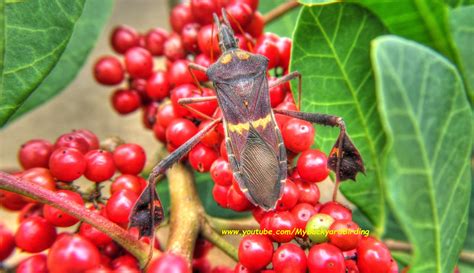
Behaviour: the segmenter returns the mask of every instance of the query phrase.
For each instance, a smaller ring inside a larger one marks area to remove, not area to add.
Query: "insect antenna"
[[[227,15],[229,16],[232,21],[237,27],[239,31],[245,39],[245,40],[250,51],[253,51],[253,46],[255,43],[255,42],[251,36],[246,32],[243,29],[239,22],[230,14],[223,8],[222,11],[222,15],[225,23],[228,27],[232,29],[232,28],[227,17]]]

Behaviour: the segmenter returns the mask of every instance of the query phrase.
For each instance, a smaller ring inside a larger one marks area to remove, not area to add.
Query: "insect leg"
[[[207,72],[207,68],[197,64],[193,63],[189,63],[188,66],[188,70],[190,73],[194,81],[198,88],[201,92],[201,95],[203,92],[202,87],[200,83],[197,78],[197,77],[193,71],[194,70],[196,70],[205,73]]]
[[[129,227],[138,227],[139,231],[139,237],[154,235],[155,226],[159,224],[163,218],[163,209],[155,189],[156,181],[158,178],[163,176],[166,171],[170,167],[187,153],[203,138],[206,133],[214,128],[223,119],[219,118],[210,123],[185,143],[165,158],[157,165],[153,169],[148,179],[148,183],[146,187],[135,204],[131,214]]]
[[[196,114],[205,119],[210,120],[214,120],[214,119],[190,106],[187,104],[189,104],[208,101],[215,100],[218,98],[215,96],[207,96],[209,97],[189,98],[182,98],[178,100],[178,103],[188,110]]]
[[[309,113],[275,109],[274,112],[288,116],[297,118],[318,124],[334,127],[339,127],[340,131],[338,138],[331,151],[328,158],[328,167],[336,173],[336,186],[333,195],[333,199],[336,199],[338,187],[340,182],[349,179],[355,180],[355,178],[358,172],[366,173],[363,162],[359,152],[347,134],[345,124],[342,118],[337,116],[315,113]]]
[[[298,71],[294,71],[284,76],[279,78],[273,82],[269,85],[269,89],[273,87],[277,86],[290,81],[296,78],[298,78],[298,107],[297,109],[299,110],[301,106],[302,83],[302,76]]]

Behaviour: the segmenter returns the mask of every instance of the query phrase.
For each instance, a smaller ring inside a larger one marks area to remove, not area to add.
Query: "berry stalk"
[[[9,174],[0,171],[0,188],[9,191],[26,196],[34,200],[51,206],[61,210],[87,223],[110,236],[115,241],[123,247],[135,257],[137,258],[141,266],[145,266],[148,259],[148,247],[143,243],[117,225],[98,214],[88,210],[76,203],[70,201],[62,196],[35,184],[15,177]]]
[[[264,15],[263,18],[264,23],[267,24],[277,19],[298,6],[300,4],[295,0],[289,0],[289,1],[282,4],[278,6]]]

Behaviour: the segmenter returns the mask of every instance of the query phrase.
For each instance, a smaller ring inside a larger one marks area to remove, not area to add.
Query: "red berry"
[[[226,9],[227,15],[228,15],[231,26],[236,32],[240,32],[239,26],[243,29],[251,22],[253,14],[253,11],[251,7],[247,4],[243,2],[238,2],[236,1],[229,4]]]
[[[158,123],[166,129],[172,121],[178,118],[179,118],[174,109],[174,107],[171,103],[167,102],[161,104],[158,110],[156,118],[157,118],[157,123]]]
[[[351,210],[340,204],[336,202],[326,202],[321,208],[319,212],[320,213],[328,214],[329,215],[336,220],[352,220],[352,214]]]
[[[119,26],[114,29],[111,36],[111,44],[114,50],[118,53],[123,54],[129,49],[133,47],[138,46],[140,41],[140,37],[138,33],[132,28],[128,26],[122,25],[124,26]]]
[[[341,251],[336,247],[327,243],[323,243],[312,246],[309,252],[308,257],[308,267],[311,273],[345,273],[345,267],[344,258]]]
[[[253,51],[257,54],[259,54],[264,56],[269,59],[268,67],[269,69],[274,68],[279,64],[279,52],[276,43],[269,40],[265,40],[262,42],[257,44]]]
[[[295,180],[295,182],[297,186],[299,191],[299,197],[298,202],[301,203],[308,203],[314,206],[315,205],[319,202],[320,197],[320,193],[319,189],[316,184],[312,183],[307,183],[300,179]]]
[[[217,185],[226,186],[230,186],[232,183],[233,175],[229,162],[228,162],[222,158],[217,158],[213,163],[210,170],[211,177],[213,180]]]
[[[156,116],[158,112],[159,105],[160,104],[156,102],[152,102],[144,107],[142,118],[143,123],[146,129],[152,129],[155,124],[157,123],[156,120]]]
[[[10,192],[2,190],[0,190],[0,202],[3,207],[9,210],[15,211],[20,210],[24,207],[27,203],[22,195],[17,194]]]
[[[119,171],[124,174],[131,174],[136,175],[140,173],[145,165],[146,161],[146,156],[145,152],[141,146],[136,144],[130,143],[126,143],[128,144],[123,144],[119,146],[114,150],[113,155],[113,159],[116,166]]]
[[[181,39],[184,49],[189,52],[195,53],[199,53],[198,42],[197,43],[199,28],[200,30],[200,25],[195,23],[191,23],[184,26],[182,31],[181,34]]]
[[[127,254],[117,258],[112,261],[112,267],[118,272],[139,272],[139,268],[138,264],[137,259],[132,256],[128,254]]]
[[[158,258],[152,261],[146,272],[149,273],[162,273],[166,272],[173,273],[191,273],[191,272],[185,259],[181,256],[171,253],[165,253]]]
[[[134,47],[127,50],[125,54],[125,63],[126,69],[130,76],[134,78],[142,78],[146,79],[152,74],[153,68],[153,60],[152,56],[149,51],[143,48],[139,47]]]
[[[49,273],[62,273],[66,272],[71,273],[81,273],[96,267],[100,264],[100,254],[97,248],[90,242],[79,235],[65,235],[60,238],[54,243],[49,252],[47,262]]]
[[[111,242],[112,242],[112,239],[106,234],[98,230],[90,225],[90,224],[83,222],[80,226],[78,234],[82,236],[86,239],[87,239],[98,247],[100,247],[105,246]]]
[[[236,273],[251,273],[260,272],[258,271],[250,270],[244,266],[240,263],[237,263],[233,271],[231,272]]]
[[[302,153],[297,162],[297,168],[299,175],[300,173],[301,178],[309,182],[320,182],[326,179],[329,174],[329,170],[327,167],[327,159],[326,155],[322,152],[318,150],[307,150]]]
[[[125,189],[130,190],[134,192],[138,195],[141,194],[142,188],[141,184],[143,179],[143,178],[133,175],[127,174],[123,174],[121,175],[115,179],[110,188],[111,195],[112,194],[113,194],[120,191]]]
[[[273,108],[279,105],[284,100],[286,93],[286,89],[285,91],[284,85],[280,84],[281,85],[278,85],[269,89],[271,105],[272,107]],[[277,79],[273,77],[270,77],[268,81],[269,86],[273,81],[274,83]]]
[[[56,208],[52,207],[46,204],[43,209],[43,213],[46,220],[48,220],[52,224],[58,227],[67,227],[71,226],[75,224],[80,220]],[[65,202],[74,202],[84,207],[84,202],[80,194],[72,191],[66,190],[58,190],[55,195],[62,197]]]
[[[217,204],[221,206],[222,207],[227,208],[228,206],[228,201],[227,197],[229,189],[229,187],[227,186],[223,186],[216,184],[213,186],[212,193],[213,197]]]
[[[23,221],[18,228],[15,235],[15,241],[17,246],[24,251],[32,253],[40,252],[48,248],[52,245],[56,238],[56,230],[54,226],[50,224],[47,220],[41,217],[37,216],[32,216]]]
[[[218,158],[218,154],[214,149],[200,143],[198,143],[189,153],[188,158],[189,162],[194,169],[200,172],[208,172],[210,169],[213,162]]]
[[[81,152],[76,149],[70,148],[59,148],[54,151],[51,156],[49,162],[49,167],[51,172],[53,176],[62,181],[69,182],[73,181],[81,176],[84,172],[86,168],[86,162],[84,156]]]
[[[72,133],[67,133],[60,136],[57,139],[54,146],[54,149],[63,148],[61,147],[69,148],[73,148],[78,150],[79,151],[84,154],[88,152],[90,148],[89,145],[88,141],[81,135],[74,132],[70,132]]]
[[[99,59],[95,64],[94,69],[94,76],[97,82],[104,85],[116,85],[122,82],[124,78],[124,69],[122,65],[118,59],[112,56],[104,56]]]
[[[334,232],[328,234],[329,242],[337,247],[343,251],[351,250],[356,248],[361,238],[361,234],[359,232],[359,226],[355,223],[350,220],[337,220],[331,225],[329,230]]]
[[[305,203],[299,203],[294,207],[292,208],[291,213],[293,216],[295,220],[295,227],[304,230],[308,221],[311,217],[317,213],[317,212],[311,204]]]
[[[267,228],[273,231],[271,237],[274,241],[281,243],[285,243],[290,241],[296,236],[293,232],[296,226],[296,222],[295,219],[291,213],[287,211],[280,211],[267,216],[270,217],[267,223]]]
[[[216,6],[216,1],[210,0],[191,0],[191,9],[194,16],[199,23],[204,24],[211,24],[213,21],[213,13],[218,13],[220,12],[217,5]]]
[[[251,209],[252,205],[241,191],[238,186],[234,185],[229,188],[229,190],[227,194],[227,204],[229,208],[235,211],[245,211]]]
[[[277,203],[277,210],[282,211],[289,210],[294,207],[297,203],[299,198],[299,191],[297,186],[291,180],[287,179],[285,184],[283,188],[283,193],[280,199]]]
[[[251,7],[254,12],[258,7],[259,3],[259,0],[231,0],[231,3],[240,2],[241,2],[245,3]]]
[[[202,53],[198,55],[197,55],[194,60],[195,63],[201,66],[208,68],[212,63],[210,59],[206,54]],[[207,76],[204,72],[195,70],[193,72],[198,80],[199,82],[208,81],[208,77]]]
[[[382,242],[370,237],[361,239],[357,247],[357,265],[361,273],[384,273],[389,272],[391,266],[392,260],[390,252],[386,246]]]
[[[253,16],[249,24],[247,25],[246,30],[252,37],[259,37],[262,35],[264,28],[265,24],[263,16],[259,11],[255,11]]]
[[[352,260],[347,260],[346,258],[345,263],[346,269],[346,273],[359,273],[359,269],[357,267],[356,261]],[[398,272],[399,271],[395,272],[398,273]]]
[[[169,83],[167,74],[163,71],[155,71],[148,79],[146,85],[146,92],[149,97],[154,100],[161,100],[168,96],[169,95],[170,83]]]
[[[171,145],[177,148],[183,144],[193,136],[196,134],[198,129],[194,123],[189,120],[181,118],[178,118],[170,123],[166,130],[166,138]]]
[[[303,249],[296,245],[291,243],[282,245],[277,249],[273,255],[272,264],[274,269],[276,273],[289,273],[290,271],[293,273],[305,273],[307,266],[307,260],[306,255]]]
[[[148,31],[145,37],[145,46],[146,48],[152,55],[157,56],[162,56],[164,52],[164,44],[168,36],[168,34],[165,29],[159,28],[155,28]]]
[[[300,119],[292,118],[286,122],[282,129],[282,134],[284,142],[286,147],[293,152],[297,153],[305,151],[310,148],[314,140],[314,136],[315,132],[312,124],[306,121]]]
[[[132,191],[124,189],[120,191],[113,194],[108,201],[106,205],[106,210],[108,218],[112,221],[118,224],[127,224],[129,220],[129,216],[132,209],[134,205],[136,200],[138,199],[138,195]]]
[[[196,241],[194,250],[193,257],[195,259],[199,259],[205,257],[210,250],[212,249],[213,245],[212,243],[205,239],[200,237],[198,237]]]
[[[44,254],[38,254],[29,257],[21,261],[18,265],[15,272],[18,273],[48,273],[47,264],[47,256]]]
[[[88,152],[85,156],[87,166],[85,171],[84,176],[88,179],[95,182],[102,182],[109,179],[114,175],[115,171],[115,166],[112,153],[107,151],[97,149],[99,150],[92,150]]]
[[[203,114],[208,116],[212,116],[217,108],[218,107],[217,100],[207,100],[209,101],[200,102],[189,104],[190,107]],[[215,96],[215,94],[213,90],[208,88],[201,88],[202,92],[202,94],[199,89],[194,89],[191,98],[197,98]],[[191,115],[199,119],[203,119],[204,118],[200,115],[196,113],[191,113]]]
[[[89,145],[89,149],[98,149],[100,144],[99,141],[98,137],[92,132],[86,129],[79,129],[77,130],[73,130],[73,133],[80,136],[86,140]]]
[[[114,92],[112,97],[111,100],[113,108],[120,114],[124,115],[135,111],[140,107],[141,103],[141,99],[139,93],[134,90],[127,90],[119,89]]]
[[[214,58],[217,58],[220,53],[218,37],[218,32],[216,28],[216,27],[211,24],[209,24],[202,27],[201,28],[198,34],[198,44],[200,51],[209,56],[211,56],[211,51],[212,53]]]
[[[0,224],[0,262],[4,261],[7,258],[12,254],[15,248],[15,239],[12,232],[6,227],[1,223]]]
[[[174,7],[171,12],[170,19],[170,23],[172,27],[172,28],[175,32],[180,33],[185,25],[194,22],[194,19],[193,14],[189,5],[187,4],[179,4]]]
[[[224,139],[221,143],[220,148],[220,156],[224,158],[227,162],[228,161],[228,157],[226,143]]]
[[[222,139],[221,136],[217,130],[216,126],[205,134],[201,140],[200,142],[204,144],[209,147],[214,147],[219,145]],[[199,131],[206,127],[207,126],[211,123],[211,120],[203,120],[205,121],[201,122],[198,128]]]
[[[179,100],[183,98],[190,98],[194,96],[195,92],[198,92],[198,88],[191,84],[183,84],[174,88],[171,92],[171,100],[176,113],[180,116],[183,117],[189,116],[192,114],[185,107],[179,104]]]
[[[186,55],[184,47],[180,36],[176,33],[172,33],[168,38],[165,43],[164,46],[164,54],[169,60],[174,61],[181,59],[184,59]]]
[[[171,85],[178,86],[195,83],[194,82],[194,80],[188,69],[188,61],[186,60],[177,60],[172,63],[170,68],[168,70],[168,78]]]
[[[243,238],[240,243],[238,251],[239,261],[242,265],[251,270],[259,270],[267,266],[271,262],[272,258],[273,251],[273,247],[272,243],[268,237],[263,235],[248,235]]]
[[[47,169],[50,155],[53,151],[53,145],[46,140],[40,139],[34,139],[29,141],[22,145],[18,153],[18,158],[20,163],[24,169],[27,169],[37,167],[43,167]]]
[[[54,178],[48,169],[44,168],[32,168],[23,172],[20,177],[25,180],[30,182],[36,185],[55,192],[56,186]],[[37,202],[32,199],[25,197],[24,197],[27,202]]]
[[[291,39],[285,37],[281,37],[276,44],[279,52],[280,58],[280,65],[285,71],[287,70],[289,66],[291,49],[292,43]]]

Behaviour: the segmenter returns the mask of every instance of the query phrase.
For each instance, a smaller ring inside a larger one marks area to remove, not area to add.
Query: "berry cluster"
[[[114,56],[104,56],[97,61],[94,68],[94,74],[97,81],[104,85],[120,85],[125,79],[125,85],[117,89],[112,96],[112,105],[119,114],[128,114],[142,107],[143,113],[143,121],[146,128],[151,129],[158,140],[166,144],[168,151],[172,152],[188,140],[204,127],[214,118],[218,118],[222,116],[216,100],[192,103],[187,108],[179,103],[180,99],[197,99],[214,95],[214,90],[202,86],[208,81],[207,76],[199,71],[191,73],[187,65],[192,62],[207,67],[219,57],[220,51],[217,38],[218,34],[212,20],[213,13],[220,14],[224,8],[238,39],[240,47],[266,56],[270,61],[269,70],[273,70],[276,74],[286,74],[288,70],[291,40],[269,33],[263,33],[264,22],[263,17],[257,10],[258,0],[193,0],[188,3],[175,6],[171,11],[170,20],[173,33],[155,27],[142,35],[128,25],[115,28],[111,36],[111,46],[117,54],[123,55],[123,60]],[[218,158],[222,156],[224,132],[221,124],[205,136],[202,140],[189,154],[187,158],[192,167],[201,172],[207,172]],[[270,93],[272,106],[281,109],[296,109],[288,84],[270,89]],[[164,57],[166,64],[166,70],[154,68],[154,57]],[[292,127],[286,134],[289,142],[296,142],[290,135],[298,128]],[[283,124],[286,119],[279,116],[278,121]],[[271,76],[270,81],[276,80]]]
[[[253,210],[254,216],[260,224],[261,234],[254,234],[245,236],[239,245],[239,261],[234,272],[255,272],[278,273],[287,272],[290,267],[294,273],[317,273],[321,272],[342,273],[398,273],[398,265],[392,258],[389,250],[383,243],[374,238],[362,235],[364,234],[356,223],[352,221],[352,214],[351,210],[336,202],[316,203],[303,202],[296,200],[288,210],[278,210],[274,212],[263,212],[258,209]],[[271,262],[272,269],[266,269]],[[275,250],[274,243],[278,243]],[[310,250],[305,252],[306,247]]]
[[[111,151],[99,148],[99,140],[95,134],[82,128],[59,136],[54,144],[42,139],[31,140],[22,145],[18,153],[18,159],[24,171],[14,173],[15,176],[52,191],[69,202],[74,202],[91,210],[126,228],[132,206],[146,185],[146,180],[139,176],[145,164],[146,156],[142,147],[132,143],[119,144]],[[140,272],[137,260],[118,245],[106,234],[62,211],[51,206],[38,203],[27,197],[5,191],[0,191],[0,205],[6,209],[19,212],[18,220],[19,225],[14,234],[0,223],[0,262],[11,256],[15,248],[33,255],[20,262],[15,272],[22,273],[32,272],[39,273],[88,272],[92,273],[107,272]],[[81,178],[89,181],[90,189],[85,192],[73,182]],[[110,185],[110,198],[106,199],[102,195],[103,184],[109,184],[105,181],[113,181]],[[70,227],[77,224],[76,232],[62,231],[58,228]],[[130,229],[130,233],[138,238],[137,229]],[[47,255],[38,253],[50,249]],[[160,246],[155,242],[155,248]]]

